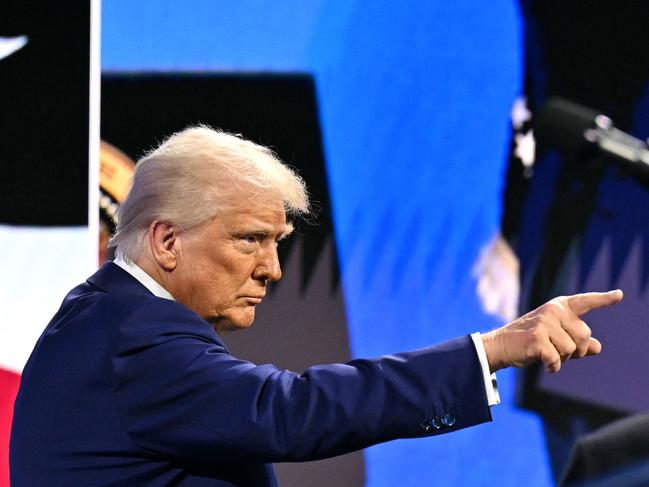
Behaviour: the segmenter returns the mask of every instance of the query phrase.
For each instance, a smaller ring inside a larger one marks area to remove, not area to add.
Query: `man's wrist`
[[[485,352],[490,372],[493,373],[503,368],[507,367],[507,365],[503,358],[500,341],[498,339],[499,330],[494,330],[480,335]]]

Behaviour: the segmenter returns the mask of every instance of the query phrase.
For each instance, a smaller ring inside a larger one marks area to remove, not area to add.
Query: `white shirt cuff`
[[[495,373],[490,373],[490,371],[486,354],[480,333],[476,332],[471,335],[478,357],[482,370],[486,395],[490,407],[501,403],[497,385],[497,381]]]

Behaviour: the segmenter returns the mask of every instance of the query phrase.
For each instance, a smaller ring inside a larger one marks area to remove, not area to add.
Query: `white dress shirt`
[[[114,261],[114,263],[130,274],[149,290],[155,296],[171,300],[175,300],[173,297],[168,291],[137,265],[131,262],[124,260],[121,256],[117,256]]]

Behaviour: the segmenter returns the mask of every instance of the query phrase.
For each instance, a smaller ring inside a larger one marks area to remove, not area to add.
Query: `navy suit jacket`
[[[127,272],[109,262],[83,284],[72,290],[41,336],[25,368],[16,402],[10,449],[12,487],[89,485],[168,486],[276,486],[272,462],[313,460],[338,455],[391,439],[426,436],[452,431],[491,419],[478,357],[469,336],[422,350],[341,364],[314,366],[300,375],[271,365],[257,365],[233,357],[210,325],[192,311],[177,302],[156,297]]]

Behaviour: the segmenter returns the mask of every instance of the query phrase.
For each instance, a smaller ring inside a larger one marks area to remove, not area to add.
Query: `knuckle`
[[[537,326],[528,331],[528,341],[533,344],[539,345],[544,339],[546,335],[546,333],[543,327]]]
[[[578,328],[573,335],[576,340],[580,342],[585,342],[589,340],[592,334],[592,333],[589,327],[585,325],[583,325]]]
[[[561,354],[563,360],[565,360],[571,357],[577,350],[577,346],[574,342],[567,345]]]
[[[555,301],[563,306],[568,302],[568,296],[562,295],[562,296],[555,297],[553,301]]]
[[[565,313],[566,305],[565,298],[559,297],[551,300],[541,306],[541,312],[543,316],[550,316],[554,317],[559,316]]]
[[[542,316],[539,321],[539,332],[543,333],[547,333],[554,328],[559,325],[560,322],[553,316]]]
[[[540,311],[542,315],[547,314],[554,312],[555,308],[556,308],[556,304],[554,304],[553,300],[547,302],[540,306],[539,311]]]
[[[561,360],[560,356],[556,349],[548,346],[541,349],[539,354],[542,362],[547,365],[558,362]]]

